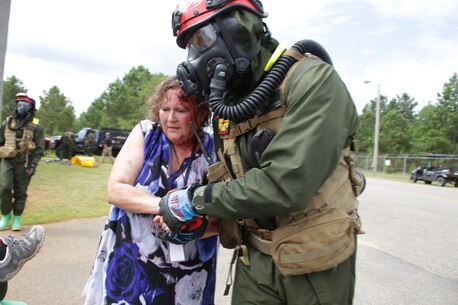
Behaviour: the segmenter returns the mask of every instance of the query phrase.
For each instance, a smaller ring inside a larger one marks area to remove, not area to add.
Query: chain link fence
[[[383,155],[378,157],[377,162],[377,167],[376,172],[380,172],[390,174],[410,174],[415,168],[423,166],[430,166],[448,168],[458,169],[458,156],[448,155],[403,155],[405,156],[397,155]],[[353,157],[358,168],[367,171],[373,171],[373,155],[354,155]]]

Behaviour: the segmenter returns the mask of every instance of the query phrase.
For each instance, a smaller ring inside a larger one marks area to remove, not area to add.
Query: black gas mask
[[[202,95],[209,98],[211,81],[215,75],[215,70],[217,66],[224,66],[226,87],[231,88],[235,88],[239,83],[242,84],[244,79],[247,79],[250,72],[250,61],[261,51],[261,38],[266,36],[271,37],[269,31],[262,32],[260,37],[256,37],[251,33],[231,15],[225,15],[223,16],[217,16],[213,21],[199,28],[190,35],[187,41],[188,56],[186,61],[178,65],[177,70],[177,76],[184,92],[188,95]]]
[[[234,61],[225,42],[222,38],[219,30],[216,24],[211,23],[197,30],[190,38],[187,45],[188,55],[187,60],[177,66],[177,76],[184,92],[188,95],[199,95],[208,96],[210,83],[217,65],[221,64],[226,67],[226,78],[229,79],[234,76]]]
[[[30,102],[24,101],[18,100],[20,101],[17,101],[15,110],[14,114],[15,118],[19,119],[23,119],[25,118],[32,113],[33,113],[34,106]]]

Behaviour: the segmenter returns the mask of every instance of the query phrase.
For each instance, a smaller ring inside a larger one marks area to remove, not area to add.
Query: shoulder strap
[[[296,67],[299,62],[305,58],[313,58],[320,59],[320,58],[316,56],[309,53],[302,54],[294,49],[291,48],[291,49],[286,50],[283,56],[289,56],[294,58],[297,60],[290,69],[289,69],[287,74],[280,85],[280,89],[282,97],[282,100],[285,92],[285,88],[287,81]],[[283,99],[282,102],[284,102]]]
[[[286,111],[286,107],[284,105],[279,108],[262,115],[254,117],[236,125],[232,127],[227,135],[221,135],[221,139],[235,138],[256,128],[258,125],[277,118],[283,117]]]

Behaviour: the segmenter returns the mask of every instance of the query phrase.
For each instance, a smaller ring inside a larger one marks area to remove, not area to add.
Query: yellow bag
[[[358,226],[352,218],[344,212],[338,209],[332,209],[324,213],[316,214],[310,217],[305,217],[291,223],[286,226],[279,227],[272,232],[272,256],[276,265],[284,275],[297,275],[326,270],[335,267],[348,258],[354,253],[356,245],[355,234],[355,228]]]
[[[95,161],[94,157],[75,156],[70,160],[70,161],[72,165],[74,165],[83,167],[87,167],[91,168],[95,166]]]

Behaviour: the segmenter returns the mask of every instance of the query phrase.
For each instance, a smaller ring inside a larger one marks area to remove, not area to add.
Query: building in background
[[[0,0],[0,116],[1,118],[3,107],[3,89],[4,69],[6,53],[7,44],[8,30],[9,18],[10,14],[11,0]]]

